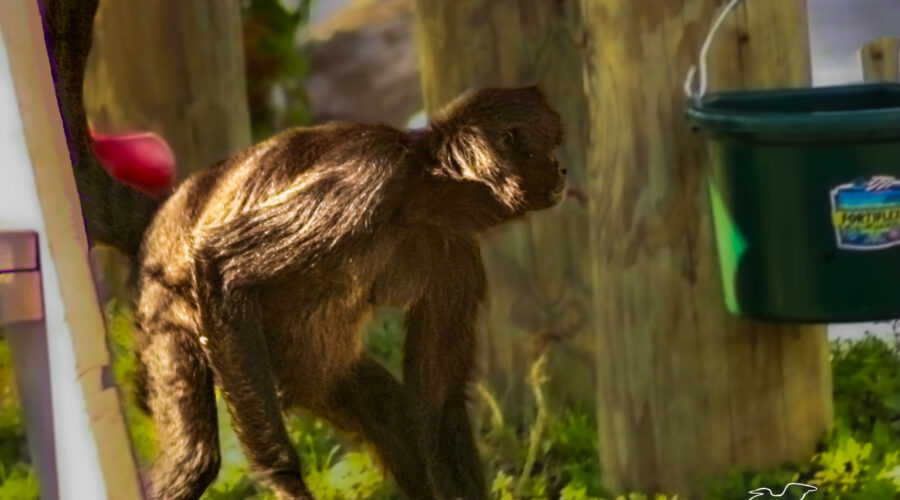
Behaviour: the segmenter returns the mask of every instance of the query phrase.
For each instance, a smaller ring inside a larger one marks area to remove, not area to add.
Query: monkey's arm
[[[420,426],[419,442],[428,461],[429,472],[440,499],[486,499],[486,487],[466,408],[468,383],[472,375],[476,349],[476,325],[478,305],[485,292],[485,279],[477,242],[473,239],[448,244],[443,251],[446,261],[432,267],[445,271],[433,274],[421,299],[409,309],[406,320],[407,328],[404,350],[404,383],[410,390]]]

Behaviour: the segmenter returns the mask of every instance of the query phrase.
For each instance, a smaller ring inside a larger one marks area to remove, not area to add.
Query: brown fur
[[[187,180],[163,206],[148,231],[142,248],[139,287],[140,356],[146,375],[148,402],[162,440],[154,483],[162,499],[196,498],[215,476],[219,464],[212,378],[223,391],[248,458],[275,491],[285,498],[310,498],[300,475],[300,465],[283,426],[281,412],[295,408],[306,409],[371,442],[411,499],[485,499],[486,490],[466,413],[466,389],[474,363],[476,314],[486,286],[476,237],[486,229],[558,202],[565,180],[552,151],[561,141],[561,121],[536,87],[517,89],[487,89],[461,99],[425,130],[403,132],[382,125],[338,124],[287,131]],[[407,313],[402,384],[366,355],[360,347],[359,324],[374,305],[400,306]]]
[[[98,164],[91,151],[82,98],[84,70],[97,0],[41,0],[53,72],[89,237],[133,254],[141,247],[138,302],[139,350],[146,403],[156,423],[160,452],[154,471],[155,496],[165,500],[198,498],[217,474],[220,463],[214,385],[221,387],[249,460],[282,498],[311,498],[300,476],[300,465],[280,417],[283,411],[302,407],[371,442],[411,499],[484,499],[486,489],[466,412],[466,391],[474,363],[476,314],[486,286],[477,240],[483,230],[557,203],[565,180],[552,151],[561,141],[561,121],[537,88],[484,90],[462,98],[425,130],[403,132],[381,125],[341,124],[289,131],[188,178],[155,214],[160,202],[114,181]],[[407,313],[402,384],[362,352],[358,328],[369,308],[380,304],[400,306]]]

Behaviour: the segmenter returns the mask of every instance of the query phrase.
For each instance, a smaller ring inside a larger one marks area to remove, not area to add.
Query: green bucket
[[[822,323],[900,318],[900,84],[874,84],[806,89],[722,93],[707,95],[691,101],[687,111],[689,121],[706,139],[710,162],[708,186],[726,305],[731,313],[755,318]]]

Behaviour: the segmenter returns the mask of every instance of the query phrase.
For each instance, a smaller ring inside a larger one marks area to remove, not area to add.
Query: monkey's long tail
[[[87,58],[92,41],[92,26],[99,0],[41,0],[41,5],[46,39],[52,72],[77,186],[80,195],[86,231],[90,241],[108,244],[132,256],[137,254],[144,234],[159,206],[161,201],[114,179],[101,167],[92,150],[83,99],[83,85]]]

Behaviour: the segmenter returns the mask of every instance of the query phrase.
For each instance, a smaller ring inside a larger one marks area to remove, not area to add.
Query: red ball
[[[118,135],[105,135],[91,131],[93,150],[100,164],[115,178],[150,194],[159,195],[169,192],[174,186],[176,174],[175,157],[169,145],[159,136],[151,132],[141,132]]]

